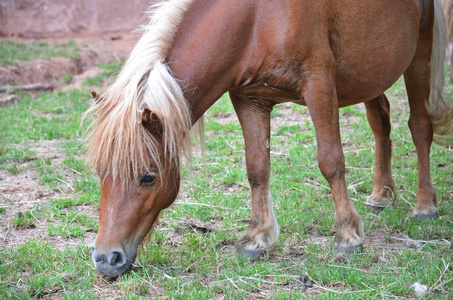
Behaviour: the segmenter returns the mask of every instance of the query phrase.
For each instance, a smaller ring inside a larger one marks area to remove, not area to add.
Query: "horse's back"
[[[168,61],[178,80],[189,81],[198,88],[188,96],[208,99],[207,107],[227,90],[240,93],[252,98],[275,102],[293,101],[304,104],[304,89],[318,72],[330,72],[334,79],[339,105],[344,106],[370,100],[383,93],[405,72],[411,62],[417,47],[421,20],[420,11],[427,12],[433,5],[433,0],[364,0],[360,1],[342,0],[272,0],[268,1],[210,0],[208,5],[204,0],[194,0],[180,25],[181,30],[176,35]],[[208,77],[221,83],[214,86],[203,78]],[[203,72],[193,73],[194,68]],[[194,114],[200,115],[204,108]],[[425,6],[419,9],[420,2]],[[201,91],[208,91],[200,96]]]

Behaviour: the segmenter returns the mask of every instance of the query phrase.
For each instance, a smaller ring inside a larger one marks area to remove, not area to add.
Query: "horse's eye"
[[[148,186],[153,184],[155,181],[156,177],[156,173],[152,172],[148,172],[143,175],[143,176],[140,180],[140,184],[144,186]]]

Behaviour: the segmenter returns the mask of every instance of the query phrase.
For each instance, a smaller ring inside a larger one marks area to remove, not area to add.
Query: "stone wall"
[[[147,19],[144,13],[151,4],[158,1],[148,0],[0,0],[0,36],[7,37],[40,38],[91,36],[128,33],[135,29],[141,24],[146,23]]]

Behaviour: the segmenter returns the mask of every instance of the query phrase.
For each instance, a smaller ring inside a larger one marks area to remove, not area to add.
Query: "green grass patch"
[[[44,41],[22,42],[16,42],[9,40],[0,40],[0,65],[19,65],[19,61],[27,61],[40,58],[43,59],[48,59],[54,57],[64,57],[75,58],[79,56],[80,52],[79,48],[75,42],[71,41],[64,43],[55,43],[50,44]]]
[[[69,73],[67,74],[66,74],[60,78],[58,80],[59,83],[65,84],[69,84],[72,80],[74,76],[74,74]]]
[[[90,258],[90,252],[89,247],[77,247],[73,249],[68,249],[62,250],[45,241],[40,241],[32,239],[21,245],[19,245],[13,249],[0,248],[0,259],[3,263],[11,260],[15,263],[4,263],[0,264],[0,297],[3,299],[20,299],[41,298],[45,296],[63,292],[64,294],[69,296],[77,294],[82,294],[93,282],[95,274],[86,269],[85,261]]]
[[[11,174],[15,174],[16,175],[20,173],[20,172],[24,169],[19,167],[15,164],[10,167],[8,167],[5,169],[11,173]]]
[[[20,212],[15,214],[15,216],[12,221],[12,225],[16,228],[22,229],[25,228],[31,228],[35,227],[33,220],[34,216],[33,215],[30,211],[25,211],[24,213]]]
[[[28,161],[35,159],[35,152],[30,150],[28,147],[19,146],[19,147],[4,145],[5,149],[0,155],[0,162],[4,162],[8,161],[12,162],[16,162],[20,163]]]
[[[57,225],[49,226],[48,231],[49,236],[60,236],[68,238],[83,238],[84,232],[85,234],[85,229],[78,225],[72,226],[74,225],[61,224],[63,225]]]
[[[41,94],[36,96],[26,95],[19,101],[16,104],[0,109],[0,138],[3,143],[20,143],[24,141],[33,140],[69,139],[74,140],[81,136],[84,130],[81,126],[81,117],[83,113],[89,106],[88,102],[89,96],[87,93],[76,90],[71,91]],[[6,155],[16,150],[9,149],[7,144],[6,145]]]
[[[118,74],[121,68],[124,63],[124,60],[120,61],[111,63],[101,63],[100,66],[103,70],[99,75],[85,79],[83,83],[86,86],[91,86],[95,88],[101,85],[106,80],[110,80],[113,76]]]

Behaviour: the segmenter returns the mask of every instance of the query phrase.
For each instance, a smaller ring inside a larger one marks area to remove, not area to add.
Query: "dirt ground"
[[[35,84],[40,84],[44,86],[52,85],[57,89],[78,88],[81,81],[89,77],[94,77],[102,70],[97,66],[101,63],[108,63],[122,60],[127,57],[139,37],[132,35],[119,36],[102,38],[86,38],[70,39],[78,45],[80,52],[80,57],[76,58],[58,57],[54,57],[50,59],[37,59],[22,62],[19,66],[0,66],[0,86],[15,86]],[[72,74],[74,75],[68,87],[66,83],[59,83],[58,80],[67,74]],[[50,44],[55,43],[63,43],[68,41],[61,39],[53,39],[44,41]],[[14,41],[26,43],[31,41],[27,40],[14,39]]]

